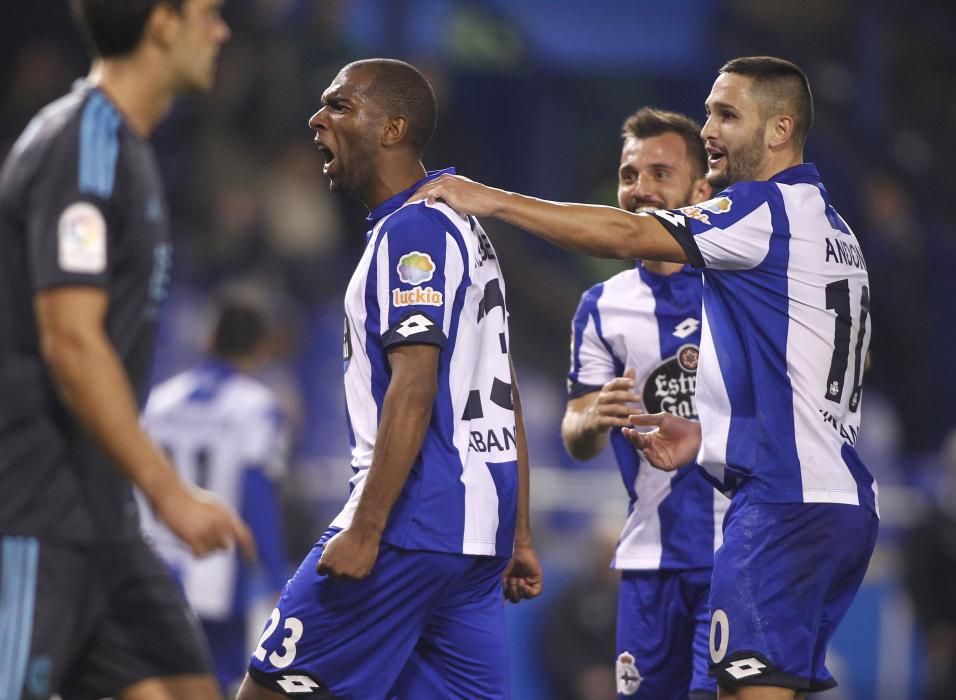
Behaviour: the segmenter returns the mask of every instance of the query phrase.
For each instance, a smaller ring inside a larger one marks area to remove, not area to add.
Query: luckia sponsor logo
[[[422,288],[418,286],[410,290],[406,290],[392,289],[392,305],[395,307],[401,307],[421,305],[436,306],[441,306],[443,302],[443,293],[435,290],[430,287]]]
[[[406,284],[419,285],[432,279],[436,266],[429,254],[418,251],[413,251],[400,258],[397,269],[400,280]]]
[[[399,279],[406,284],[415,285],[412,290],[392,289],[392,306],[401,307],[420,305],[435,306],[441,306],[443,302],[443,293],[430,287],[421,288],[420,285],[432,279],[436,266],[429,254],[418,251],[413,251],[400,258],[397,268]]]

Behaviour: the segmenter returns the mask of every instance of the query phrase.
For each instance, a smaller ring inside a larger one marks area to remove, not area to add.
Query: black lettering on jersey
[[[499,429],[488,429],[484,431],[474,430],[470,432],[469,445],[470,450],[481,453],[485,453],[494,451],[501,452],[506,452],[512,450],[516,445],[515,429],[501,428]]]
[[[502,431],[504,439],[504,450],[508,451],[516,446],[516,439],[514,431],[510,431],[506,428],[503,428]]]
[[[480,392],[480,391],[476,389],[470,391],[466,406],[462,416],[462,420],[470,420],[482,418],[484,416]]]
[[[491,391],[491,400],[497,405],[509,411],[513,410],[512,386],[509,382],[504,382],[495,377],[493,381],[493,385]]]
[[[478,323],[496,307],[501,307],[504,312],[504,298],[500,286],[499,280],[495,277],[486,284],[483,297],[480,303],[477,317]]]
[[[486,260],[492,260],[496,258],[492,247],[490,241],[484,231],[476,228],[475,224],[472,224],[472,230],[476,233],[478,240],[478,258],[477,263],[480,267]]]
[[[471,431],[469,442],[469,449],[478,452],[487,452],[487,450],[482,433],[478,431]]]
[[[824,240],[826,245],[825,254],[825,262],[832,262],[849,266],[864,270],[867,270],[865,260],[859,247],[851,242],[842,240],[839,238],[828,238]]]
[[[826,247],[826,258],[825,262],[830,262],[832,257],[834,262],[839,262],[836,251],[834,248],[833,244],[829,238],[825,239]]]
[[[841,438],[851,446],[855,446],[859,436],[859,428],[852,425],[842,423],[832,414],[828,410],[818,409],[825,423],[832,427],[835,432],[839,434]]]

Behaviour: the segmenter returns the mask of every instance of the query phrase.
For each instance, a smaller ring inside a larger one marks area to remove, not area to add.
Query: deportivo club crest
[[[616,661],[616,684],[618,693],[627,696],[635,694],[639,688],[643,679],[635,664],[635,658],[629,653],[625,651],[619,655]]]
[[[699,358],[699,348],[692,344],[685,344],[678,349],[674,356],[664,361],[648,375],[643,388],[643,401],[646,409],[650,414],[665,411],[684,418],[697,419],[697,413],[695,397],[696,385],[696,374]]]

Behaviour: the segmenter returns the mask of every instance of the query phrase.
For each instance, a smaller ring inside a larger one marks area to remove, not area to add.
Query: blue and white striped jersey
[[[409,549],[509,557],[513,552],[517,498],[517,461],[515,419],[512,401],[508,327],[504,283],[494,249],[475,218],[463,218],[444,204],[405,203],[421,183],[453,169],[430,173],[426,179],[378,206],[368,217],[372,225],[366,249],[347,288],[345,300],[345,386],[354,472],[349,500],[331,526],[348,528],[358,503],[374,451],[380,413],[390,377],[387,349],[404,343],[428,343],[440,346],[438,389],[424,443],[388,521],[382,540],[394,546]]]
[[[597,390],[630,367],[636,370],[635,392],[642,396],[647,412],[667,411],[690,419],[697,419],[695,391],[701,329],[701,275],[687,267],[671,276],[651,273],[639,263],[634,269],[625,271],[583,293],[572,324],[572,366],[569,375],[569,398],[574,398]],[[614,568],[643,570],[700,568],[713,566],[713,553],[722,541],[722,523],[729,501],[690,464],[672,473],[654,469],[618,430],[611,430],[610,439],[629,498],[628,517],[617,548],[613,564]]]
[[[694,266],[704,268],[703,322],[697,401],[704,436],[697,461],[725,488],[744,492],[750,501],[770,503],[823,502],[861,505],[876,513],[877,485],[853,448],[859,434],[862,378],[870,335],[869,285],[865,262],[855,235],[832,206],[814,165],[804,163],[783,171],[768,181],[737,183],[707,202],[677,210],[652,213],[676,236]]]
[[[221,362],[212,360],[153,387],[141,420],[153,440],[165,450],[185,481],[212,491],[242,514],[252,529],[268,581],[274,590],[280,590],[286,579],[286,563],[279,524],[274,481],[284,472],[288,435],[273,393],[265,385]],[[241,559],[235,551],[218,551],[198,560],[179,542],[140,499],[143,530],[178,578],[192,607],[203,620],[222,620],[244,612],[247,571]]]

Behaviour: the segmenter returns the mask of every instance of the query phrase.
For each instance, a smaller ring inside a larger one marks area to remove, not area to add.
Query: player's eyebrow
[[[340,102],[349,102],[348,97],[342,95],[341,90],[337,87],[322,94],[321,100],[323,104],[333,101]]]
[[[737,108],[732,104],[720,101],[715,101],[711,102],[705,102],[705,110],[709,112],[718,109],[733,111],[737,111]]]

